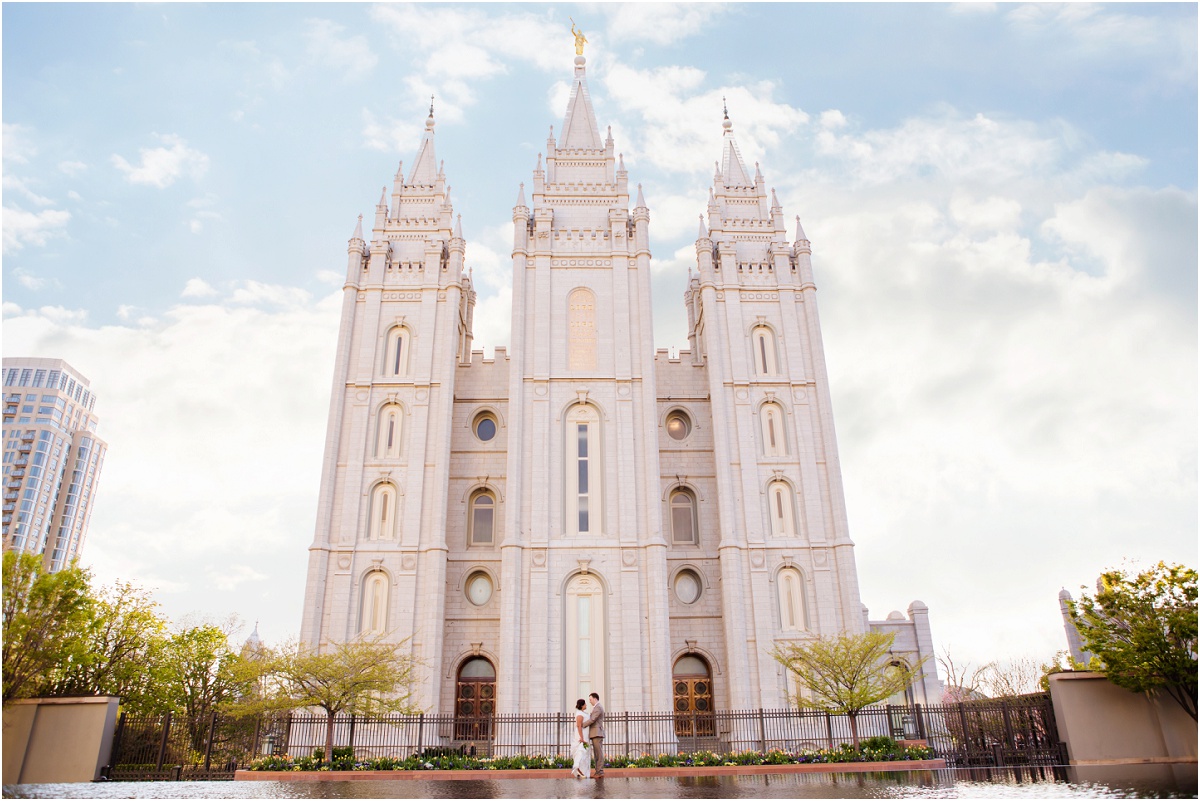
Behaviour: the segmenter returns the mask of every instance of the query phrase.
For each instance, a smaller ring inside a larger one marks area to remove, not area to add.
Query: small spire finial
[[[727,104],[725,96],[723,96],[722,99],[723,105],[724,119],[727,120],[729,119]]]
[[[433,118],[434,112],[434,102],[435,96],[431,93],[431,100],[429,112],[429,116]]]

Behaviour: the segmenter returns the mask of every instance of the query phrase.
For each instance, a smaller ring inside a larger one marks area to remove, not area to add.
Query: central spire
[[[433,113],[433,98],[431,97],[429,115],[425,123],[425,130],[423,138],[413,169],[408,182],[411,185],[432,185],[436,183],[438,170],[434,148],[434,131],[435,123]]]
[[[575,67],[572,92],[562,130],[562,139],[559,146],[565,149],[602,149],[604,145],[600,137],[586,82],[585,66],[586,60],[584,56],[578,55],[574,58]]]

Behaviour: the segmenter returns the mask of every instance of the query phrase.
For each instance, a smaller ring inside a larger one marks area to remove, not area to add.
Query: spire
[[[638,191],[636,201],[636,208],[646,208],[646,203],[643,195],[642,186],[639,182],[638,187]]]
[[[459,239],[463,238],[462,232],[461,221],[461,213],[457,217],[454,229],[452,234],[454,238]]]
[[[527,206],[524,190],[524,186],[523,181],[520,185],[517,201],[515,205],[519,207]]]
[[[753,184],[747,176],[743,166],[740,153],[732,134],[732,123],[728,116],[727,106],[725,112],[725,117],[722,124],[724,131],[724,150],[720,170],[726,186],[752,186]]]
[[[408,181],[409,184],[432,185],[436,183],[438,174],[436,167],[437,162],[434,150],[434,128],[433,105],[431,96],[430,112],[425,124],[425,130],[418,154],[411,174]]]
[[[708,238],[709,234],[705,224],[703,215],[699,215],[699,221],[698,239],[703,239]]]
[[[565,149],[603,149],[588,90],[584,66],[586,59],[580,55],[575,58],[575,72],[572,93],[562,129],[561,147]]]
[[[381,197],[377,205],[380,206],[386,207],[387,203],[387,191],[385,186],[381,190]]]
[[[362,221],[362,215],[360,214],[357,219],[357,223],[354,232],[352,236],[352,240],[363,240]]]
[[[808,241],[807,236],[802,227],[798,214],[796,217],[796,234],[795,241]]]
[[[777,209],[782,208],[777,197],[776,192],[773,187],[771,190],[771,209]]]

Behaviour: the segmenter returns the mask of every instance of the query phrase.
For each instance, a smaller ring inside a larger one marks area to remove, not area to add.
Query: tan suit
[[[588,736],[592,745],[594,765],[596,775],[602,775],[604,770],[603,741],[605,736],[604,723],[605,712],[601,703],[597,702],[593,707],[588,717],[583,724],[588,727]]]

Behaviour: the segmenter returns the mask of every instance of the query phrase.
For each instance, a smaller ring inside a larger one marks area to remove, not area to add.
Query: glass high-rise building
[[[87,379],[62,359],[36,358],[3,358],[3,549],[41,554],[48,570],[57,572],[80,553],[85,537],[107,444],[96,436],[95,396]]]

